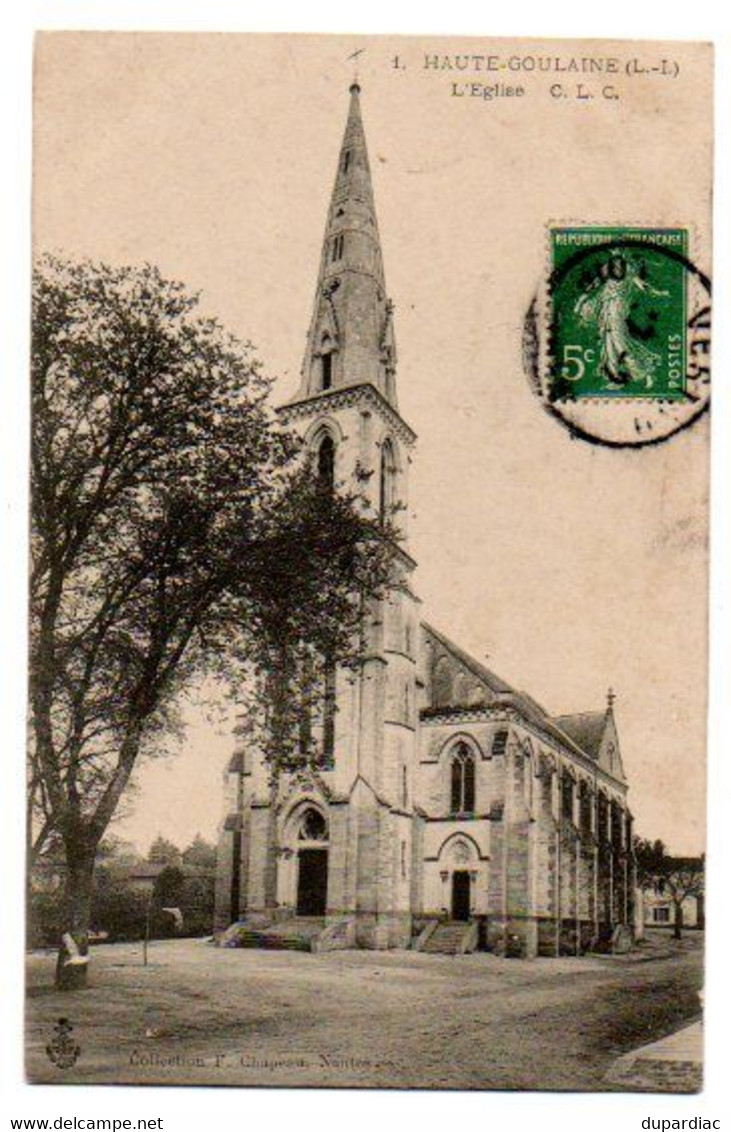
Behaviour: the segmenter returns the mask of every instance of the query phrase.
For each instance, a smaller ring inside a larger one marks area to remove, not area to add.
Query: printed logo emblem
[[[81,1048],[72,1036],[73,1026],[66,1018],[59,1018],[54,1028],[55,1036],[46,1047],[46,1052],[49,1059],[58,1069],[66,1069],[72,1067],[80,1056]]]

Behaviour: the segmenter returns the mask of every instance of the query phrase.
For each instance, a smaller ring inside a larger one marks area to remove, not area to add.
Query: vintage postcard
[[[32,1083],[692,1092],[702,1088],[708,441],[711,352],[712,47],[698,42],[50,32],[37,36],[35,58],[31,653],[28,830],[27,1076]]]

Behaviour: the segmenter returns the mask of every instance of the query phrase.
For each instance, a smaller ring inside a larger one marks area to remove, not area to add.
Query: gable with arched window
[[[475,756],[466,742],[458,742],[451,754],[449,763],[450,773],[450,809],[451,813],[470,814],[475,812]]]

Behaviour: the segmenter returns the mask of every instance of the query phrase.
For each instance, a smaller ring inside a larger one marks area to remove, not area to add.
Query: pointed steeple
[[[313,312],[303,364],[301,385],[294,400],[299,401],[333,389],[371,383],[396,408],[395,376],[396,352],[393,325],[393,307],[386,297],[383,263],[377,224],[367,149],[360,107],[360,87],[356,80],[350,87],[350,105],[326,225]]]

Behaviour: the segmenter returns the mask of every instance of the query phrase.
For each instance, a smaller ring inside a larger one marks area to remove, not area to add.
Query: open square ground
[[[309,953],[219,949],[199,939],[152,944],[148,967],[143,967],[140,945],[114,945],[94,949],[89,989],[64,995],[52,989],[54,957],[36,953],[29,958],[27,1072],[31,1081],[53,1083],[135,1083],[345,1087],[593,1090],[622,1088],[604,1079],[619,1055],[673,1032],[699,1016],[702,979],[702,936],[692,934],[678,944],[660,933],[629,956],[506,961],[484,953],[449,958],[406,951]],[[68,1017],[81,1052],[75,1067],[59,1071],[45,1053],[59,1017]]]

